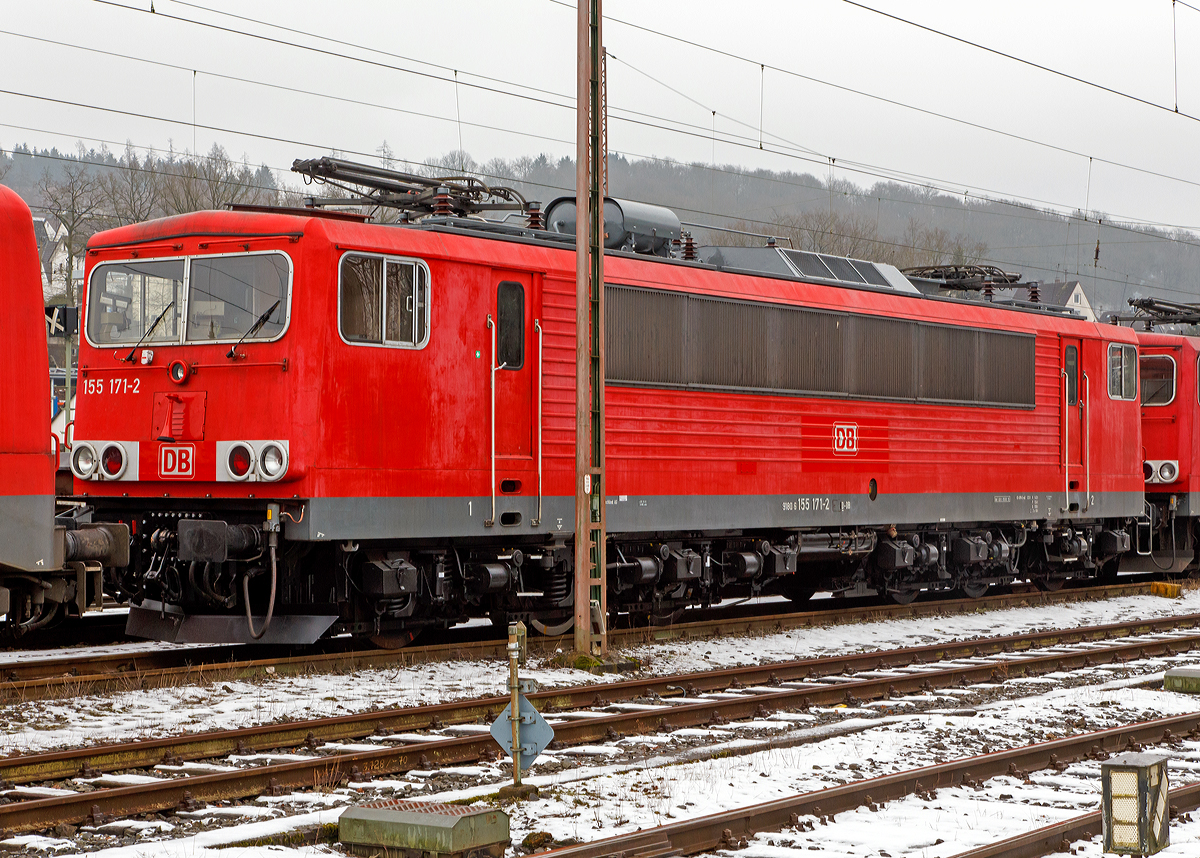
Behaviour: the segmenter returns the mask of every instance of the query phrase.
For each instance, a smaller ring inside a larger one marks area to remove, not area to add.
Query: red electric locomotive
[[[573,202],[561,200],[525,225],[482,220],[481,189],[323,159],[296,165],[307,176],[370,187],[349,201],[405,206],[412,222],[380,223],[324,210],[200,212],[104,232],[89,242],[78,408],[71,459],[77,495],[133,532],[130,563],[110,574],[110,588],[131,600],[130,631],[163,640],[307,642],[336,631],[387,641],[471,615],[526,619],[543,631],[566,630],[572,617],[575,404]],[[1054,589],[1068,577],[1090,577],[1130,549],[1131,523],[1144,512],[1136,338],[1131,331],[1026,307],[926,297],[891,266],[771,247],[701,249],[699,261],[673,257],[680,222],[664,208],[606,202],[607,554],[609,609],[663,619],[726,594],[886,591],[902,602],[925,590],[958,588],[979,596],[991,585],[1028,578]]]
[[[128,537],[122,530],[89,524],[88,511],[77,506],[56,520],[55,497],[56,446],[50,431],[51,391],[37,247],[30,209],[14,191],[0,185],[0,323],[0,363],[5,373],[0,389],[0,611],[10,632],[20,634],[44,626],[68,612],[80,612],[100,603],[102,566],[120,564],[127,553]]]
[[[1200,463],[1194,452],[1200,444],[1200,421],[1196,418],[1200,401],[1200,338],[1155,331],[1155,325],[1194,325],[1200,323],[1200,307],[1154,298],[1135,298],[1128,302],[1136,309],[1132,315],[1113,314],[1111,321],[1142,323],[1146,329],[1137,332],[1140,357],[1143,459],[1146,507],[1135,528],[1135,550],[1122,561],[1122,570],[1181,574],[1196,561],[1197,531],[1200,522]]]

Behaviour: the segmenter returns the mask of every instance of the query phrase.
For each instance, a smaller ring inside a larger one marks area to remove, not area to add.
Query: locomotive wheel
[[[920,593],[920,589],[888,589],[888,596],[896,603],[902,605],[907,605],[912,603]]]
[[[1034,578],[1033,581],[1038,590],[1046,592],[1056,592],[1062,590],[1065,584],[1066,579],[1062,577],[1040,576]]]
[[[975,599],[982,598],[986,593],[989,587],[988,583],[980,581],[965,581],[961,586],[962,592],[970,598]]]
[[[796,603],[801,603],[809,601],[815,592],[814,588],[806,587],[801,585],[793,578],[791,579],[786,579],[782,585],[780,592],[790,601]]]
[[[387,634],[373,635],[368,638],[372,644],[382,649],[387,649],[391,650],[404,648],[412,644],[421,631],[416,631],[404,631]]]
[[[650,612],[648,616],[648,624],[653,627],[661,627],[673,625],[681,619],[684,613],[685,608],[679,608],[672,610],[666,610],[659,612]]]
[[[568,615],[564,618],[552,619],[546,621],[530,618],[530,625],[535,631],[544,636],[558,636],[563,635],[570,631],[574,625],[574,615]]]

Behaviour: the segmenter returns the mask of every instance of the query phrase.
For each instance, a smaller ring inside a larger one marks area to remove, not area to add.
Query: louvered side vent
[[[1001,404],[1032,404],[1034,399],[1035,358],[1033,337],[1019,334],[986,331],[981,333],[979,371],[980,380],[978,401]]]
[[[606,286],[605,315],[607,377],[624,381],[673,385],[686,384],[684,355],[686,294]]]
[[[856,345],[851,354],[854,370],[851,393],[863,396],[911,399],[916,398],[914,369],[917,325],[907,321],[871,316],[855,316],[852,323]]]
[[[784,357],[780,388],[787,390],[840,394],[846,390],[844,352],[847,333],[847,316],[839,314],[785,308],[779,311],[781,319],[781,337],[776,341]]]
[[[1034,406],[1035,339],[1032,335],[930,324],[870,315],[829,312],[789,306],[730,300],[622,286],[606,286],[607,380],[615,383],[841,397],[854,397],[947,403]]]
[[[934,326],[923,327],[922,372],[922,399],[953,401],[971,401],[976,399],[976,377],[979,330]]]
[[[690,383],[707,386],[770,390],[779,388],[779,367],[778,352],[785,345],[777,341],[767,341],[765,329],[771,320],[773,308],[692,297],[688,299],[687,322],[688,336],[686,349]]]

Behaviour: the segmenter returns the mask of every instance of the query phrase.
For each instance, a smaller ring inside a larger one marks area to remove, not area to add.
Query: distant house
[[[1056,281],[1049,283],[1045,283],[1040,286],[1039,295],[1040,303],[1058,307],[1068,308],[1083,316],[1089,321],[1096,322],[1095,314],[1080,281]]]
[[[60,226],[55,228],[48,219],[41,217],[34,217],[35,236],[38,247],[43,295],[45,300],[65,292],[68,258],[65,227]],[[78,305],[78,297],[83,270],[83,256],[69,261],[72,266]]]

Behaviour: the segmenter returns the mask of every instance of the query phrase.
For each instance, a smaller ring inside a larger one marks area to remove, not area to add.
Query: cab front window
[[[178,342],[183,308],[185,262],[181,260],[112,263],[97,266],[91,277],[87,311],[87,333],[90,340],[98,345],[115,344]]]
[[[188,299],[187,341],[238,340],[259,325],[246,339],[273,339],[282,332],[286,313],[286,300],[289,272],[286,260],[281,254],[259,254],[243,256],[204,257],[191,259]]]
[[[289,257],[278,251],[97,264],[89,281],[86,332],[93,345],[167,344],[272,340],[281,336],[287,324],[292,273]]]

